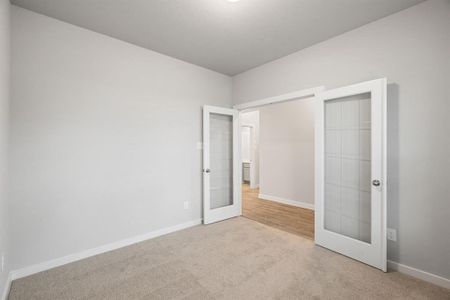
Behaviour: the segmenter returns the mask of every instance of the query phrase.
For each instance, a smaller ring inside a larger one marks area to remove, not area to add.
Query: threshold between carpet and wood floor
[[[259,192],[259,188],[253,189],[252,190],[248,184],[242,184],[242,215],[248,218],[273,227],[295,234],[311,239],[314,239],[314,210],[303,208],[258,198]]]
[[[25,299],[59,299],[262,299],[446,299],[450,299],[450,291],[396,272],[385,273],[336,253],[314,245],[313,241],[242,217],[238,217],[206,226],[197,226],[86,259],[14,281],[11,289],[10,300]]]

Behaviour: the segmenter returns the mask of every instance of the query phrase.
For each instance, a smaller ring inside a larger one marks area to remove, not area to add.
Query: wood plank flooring
[[[258,199],[259,189],[250,189],[249,184],[242,184],[242,191],[243,216],[261,223],[295,234],[311,239],[314,239],[314,211],[298,207],[261,199]]]

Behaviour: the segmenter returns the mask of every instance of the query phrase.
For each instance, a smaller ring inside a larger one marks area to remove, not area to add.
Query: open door
[[[225,108],[209,106],[204,106],[203,111],[203,213],[203,220],[204,224],[208,224],[241,215],[241,174],[239,144],[239,114],[237,110]]]
[[[379,79],[317,93],[316,120],[316,170],[315,191],[316,195],[315,214],[315,240],[317,244],[385,271],[387,270],[386,243],[386,79]]]

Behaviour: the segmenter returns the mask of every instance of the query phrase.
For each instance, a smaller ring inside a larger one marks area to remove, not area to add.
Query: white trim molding
[[[265,200],[272,201],[276,202],[293,206],[300,207],[305,209],[314,210],[314,204],[298,201],[280,197],[269,195],[263,194],[259,194],[258,196],[261,200]]]
[[[5,284],[3,292],[1,299],[2,300],[7,300],[9,295],[10,290],[12,281],[12,275],[10,271],[7,278]]]
[[[425,271],[408,266],[392,261],[388,260],[388,269],[393,271],[397,271],[404,274],[408,275],[436,285],[445,288],[450,289],[450,279],[445,278],[431,273],[425,272]]]
[[[171,233],[201,224],[203,219],[198,219],[192,221],[157,230],[145,234],[122,240],[108,244],[69,255],[48,261],[40,263],[12,271],[10,274],[11,280],[15,280],[21,278],[44,271],[74,262],[100,254],[121,248],[151,239]]]
[[[243,110],[262,106],[277,103],[293,100],[314,97],[318,93],[324,90],[324,86],[321,86],[297,91],[271,97],[258,100],[235,105],[233,107],[234,109]]]

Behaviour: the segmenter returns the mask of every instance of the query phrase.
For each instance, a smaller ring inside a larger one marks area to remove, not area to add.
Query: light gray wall
[[[264,195],[271,196],[308,204],[314,204],[314,99],[305,99],[267,106],[260,108],[260,193]]]
[[[2,297],[8,273],[9,246],[8,215],[8,194],[7,190],[8,178],[8,169],[7,156],[8,152],[9,116],[10,88],[10,5],[8,0],[0,0],[0,260],[3,253],[5,255],[6,263],[6,267],[2,273],[0,269],[0,297]]]
[[[324,85],[331,88],[382,77],[389,78],[388,149],[388,227],[398,229],[398,243],[388,242],[388,257],[392,260],[445,277],[450,279],[450,155],[450,55],[450,0],[431,0],[283,58],[233,77],[234,103],[241,103],[301,89]]]
[[[13,270],[26,266],[170,226],[201,218],[201,151],[196,149],[196,143],[201,141],[201,109],[204,104],[231,107],[231,78],[166,56],[13,6],[12,42],[13,58],[11,168],[12,189],[12,249],[14,253]],[[183,201],[190,201],[190,209],[183,210]]]

